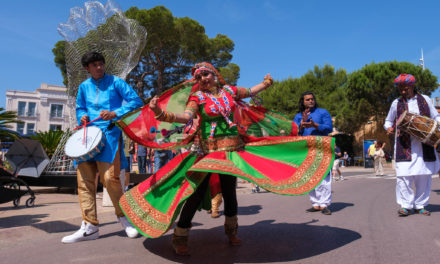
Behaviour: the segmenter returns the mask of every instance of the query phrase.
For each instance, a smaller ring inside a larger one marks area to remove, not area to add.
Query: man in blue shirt
[[[299,113],[294,118],[294,122],[299,126],[299,135],[304,136],[314,135],[327,136],[332,132],[332,120],[328,111],[318,107],[315,96],[312,92],[304,92],[301,96],[299,103]],[[312,203],[312,208],[305,210],[308,212],[320,212],[326,215],[331,215],[331,211],[327,208],[331,203],[331,175],[330,174],[321,182],[322,183],[309,193],[310,199]]]
[[[91,124],[101,129],[105,137],[104,147],[100,153],[86,161],[79,163],[77,172],[78,192],[83,219],[81,227],[77,232],[62,239],[62,243],[73,243],[86,240],[98,239],[99,233],[96,206],[96,187],[95,182],[98,172],[108,192],[114,206],[116,216],[130,238],[136,237],[138,233],[127,220],[119,206],[119,200],[123,193],[120,178],[120,168],[127,168],[127,163],[123,150],[122,131],[111,123],[125,114],[142,106],[142,101],[133,89],[123,80],[115,76],[105,74],[105,60],[102,54],[95,52],[88,52],[81,59],[83,67],[90,73],[91,77],[83,82],[79,87],[76,104],[76,111],[78,124],[84,124],[90,120],[99,119]]]
[[[146,169],[147,163],[146,165],[147,152],[147,148],[139,144],[138,145],[137,152],[137,156],[139,173],[142,174],[147,174]]]

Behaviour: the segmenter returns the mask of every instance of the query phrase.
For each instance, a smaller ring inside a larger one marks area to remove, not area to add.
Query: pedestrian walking
[[[344,180],[344,178],[340,170],[340,160],[342,156],[341,153],[340,148],[337,146],[335,146],[335,158],[332,169],[332,176],[334,180],[340,180],[340,181]]]
[[[139,144],[137,144],[137,153],[138,169],[140,174],[146,174],[146,167],[147,151],[146,147],[143,146]]]
[[[375,168],[375,172],[376,176],[383,176],[384,174],[384,165],[383,165],[385,158],[385,154],[383,150],[385,143],[378,142],[374,156]]]

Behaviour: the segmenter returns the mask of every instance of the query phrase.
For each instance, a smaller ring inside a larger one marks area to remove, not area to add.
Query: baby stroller
[[[34,206],[35,196],[34,192],[31,189],[26,182],[19,178],[15,177],[10,173],[2,168],[0,168],[0,203],[6,203],[12,201],[14,206],[14,207],[18,207],[20,202],[21,197],[27,194],[31,195],[26,201],[26,207],[30,207]]]
[[[4,203],[12,200],[15,207],[19,206],[20,199],[24,194],[28,194],[31,196],[26,201],[26,206],[29,207],[34,205],[35,195],[26,182],[21,179],[13,176],[18,175],[38,178],[49,162],[49,159],[40,142],[36,140],[22,138],[16,139],[9,149],[5,156],[15,171],[12,176],[8,171],[3,170],[0,175],[0,203]]]

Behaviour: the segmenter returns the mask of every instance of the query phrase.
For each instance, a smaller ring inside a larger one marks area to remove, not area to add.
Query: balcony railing
[[[50,116],[52,118],[63,118],[63,115],[61,114],[55,114],[51,113]]]
[[[39,113],[33,112],[18,112],[17,115],[19,117],[35,117],[39,116]]]

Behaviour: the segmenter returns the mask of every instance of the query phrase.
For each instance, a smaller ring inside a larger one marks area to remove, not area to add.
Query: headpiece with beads
[[[192,69],[192,76],[195,77],[199,72],[204,71],[208,71],[214,74],[217,78],[220,85],[225,85],[226,83],[220,74],[215,67],[211,65],[212,64],[206,62],[202,62],[195,65]]]

